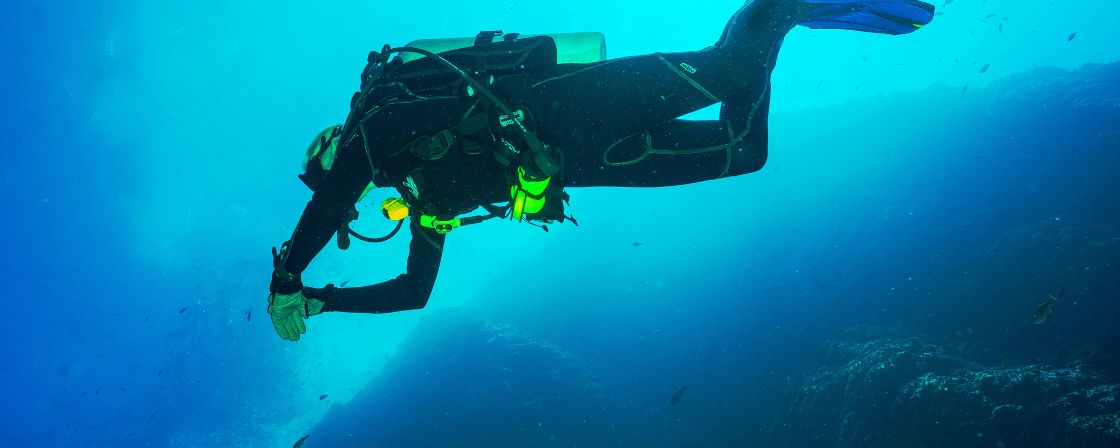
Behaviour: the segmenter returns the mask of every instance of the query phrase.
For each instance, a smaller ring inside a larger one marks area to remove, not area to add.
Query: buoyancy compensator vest
[[[559,62],[594,62],[605,57],[604,41],[601,33],[578,33],[550,36],[522,36],[497,32],[480,32],[469,46],[468,39],[422,40],[401,48],[383,47],[380,52],[371,52],[361,78],[361,89],[351,99],[351,111],[341,131],[340,144],[362,143],[378,186],[389,186],[400,180],[390,176],[379,179],[376,174],[392,171],[397,160],[405,157],[427,161],[437,160],[454,149],[477,155],[489,151],[505,169],[510,190],[510,204],[504,207],[484,206],[489,216],[458,219],[453,216],[413,216],[419,223],[460,221],[464,225],[496,217],[510,217],[519,221],[560,222],[570,218],[563,213],[566,200],[562,180],[563,157],[559,149],[542,143],[533,131],[532,112],[512,99],[500,97],[493,88],[496,83],[554,66]],[[388,152],[383,148],[371,148],[363,131],[363,122],[374,117],[381,108],[397,102],[418,101],[437,96],[478,97],[480,107],[463,117],[458,124]],[[434,229],[444,234],[454,228],[444,225]]]

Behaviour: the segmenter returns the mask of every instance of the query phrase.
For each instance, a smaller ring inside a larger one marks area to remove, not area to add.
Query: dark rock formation
[[[1111,383],[1103,376],[1082,366],[1059,368],[1038,365],[986,367],[967,361],[946,349],[913,336],[861,331],[829,346],[825,368],[807,379],[778,428],[785,445],[803,447],[1113,447],[1120,446],[1120,385]]]
[[[312,434],[307,447],[339,446],[434,447],[511,447],[666,446],[664,431],[651,431],[650,417],[611,396],[581,366],[580,361],[560,348],[509,327],[495,324],[463,309],[434,313],[424,318],[378,379],[352,402],[334,407]]]

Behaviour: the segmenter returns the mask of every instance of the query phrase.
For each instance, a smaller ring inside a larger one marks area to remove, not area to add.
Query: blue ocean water
[[[1120,301],[1120,7],[1111,1],[938,0],[935,22],[911,36],[889,36],[798,28],[787,37],[773,80],[769,163],[760,173],[688,186],[658,189],[572,189],[572,212],[581,223],[542,230],[505,221],[462,230],[450,236],[434,293],[427,309],[390,315],[320,315],[308,320],[308,334],[296,344],[278,339],[265,312],[272,247],[287,239],[311,193],[296,179],[307,140],[325,125],[343,120],[369,50],[422,38],[470,36],[485,28],[532,33],[595,31],[606,33],[609,57],[699,49],[713,43],[740,2],[520,1],[385,3],[357,2],[72,2],[16,0],[0,7],[3,154],[1,267],[8,297],[0,330],[0,447],[109,446],[289,446],[309,434],[305,447],[330,446],[1117,446],[1120,440]],[[403,273],[407,238],[322,252],[303,277],[306,284],[373,284]],[[1042,326],[1030,322],[1040,300],[1066,291]],[[367,218],[356,225],[374,234],[389,230],[383,221]],[[715,108],[691,116],[712,119]]]

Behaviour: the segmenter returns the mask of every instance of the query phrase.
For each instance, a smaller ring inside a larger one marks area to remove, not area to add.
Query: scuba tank
[[[549,37],[556,43],[558,64],[575,63],[591,63],[606,60],[606,45],[604,33],[598,32],[581,32],[579,33],[562,33],[538,35],[522,35],[513,33],[505,35],[503,39],[507,41],[542,36]],[[450,38],[442,39],[421,39],[409,43],[407,47],[417,48],[429,51],[433,53],[442,53],[493,42],[495,38],[502,35],[498,32],[484,32],[475,37]],[[401,55],[403,63],[423,58],[423,54],[405,53]]]

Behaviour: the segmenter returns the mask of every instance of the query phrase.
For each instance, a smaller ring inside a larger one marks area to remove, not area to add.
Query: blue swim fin
[[[799,0],[799,25],[817,29],[842,29],[896,35],[913,32],[931,22],[936,8],[931,4],[916,0]]]

